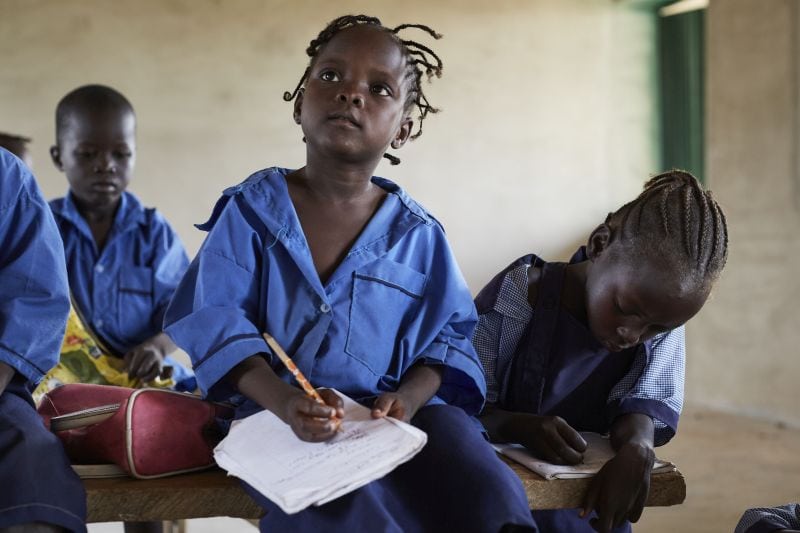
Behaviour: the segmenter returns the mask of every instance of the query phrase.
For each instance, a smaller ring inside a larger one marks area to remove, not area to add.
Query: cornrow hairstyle
[[[429,113],[436,114],[440,110],[432,106],[423,91],[421,80],[424,72],[429,82],[434,76],[441,77],[443,64],[438,55],[430,48],[413,40],[401,39],[398,34],[404,29],[418,29],[438,40],[443,36],[424,24],[402,24],[393,28],[385,27],[378,18],[364,15],[347,15],[332,20],[310,43],[305,52],[311,59],[293,92],[284,92],[283,99],[288,102],[296,98],[307,79],[314,62],[321,49],[338,33],[350,27],[369,25],[384,31],[394,39],[400,48],[406,60],[405,80],[408,88],[406,100],[404,106],[405,110],[415,105],[419,111],[417,132],[409,136],[411,140],[418,138],[422,133],[422,124]],[[388,153],[383,156],[388,159],[392,165],[400,164],[400,159]]]
[[[631,248],[649,254],[656,252],[659,259],[679,270],[679,274],[692,280],[703,290],[708,290],[720,274],[727,260],[728,248],[728,235],[726,218],[721,208],[712,196],[711,191],[705,190],[692,174],[679,170],[672,170],[655,176],[645,184],[643,192],[635,199],[608,216],[606,223],[618,230],[624,243],[631,244]]]
[[[92,84],[79,87],[71,91],[60,100],[56,108],[56,143],[60,141],[62,133],[68,126],[69,120],[73,113],[91,111],[110,111],[135,114],[133,107],[127,99],[121,93],[110,87],[97,84]]]

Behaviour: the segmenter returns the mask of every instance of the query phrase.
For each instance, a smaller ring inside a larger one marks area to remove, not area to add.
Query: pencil
[[[269,346],[281,360],[288,370],[293,375],[304,391],[318,403],[327,405],[319,394],[309,382],[278,343],[272,336],[265,332],[262,335]]]

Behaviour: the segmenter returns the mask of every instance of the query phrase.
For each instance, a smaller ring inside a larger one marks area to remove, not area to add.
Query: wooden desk
[[[215,469],[203,472],[152,480],[139,480],[128,478],[86,479],[84,483],[87,492],[88,508],[88,522],[143,521],[174,520],[222,516],[250,519],[258,519],[262,511],[243,490],[236,479],[226,476],[223,471]],[[588,479],[547,481],[513,462],[506,461],[522,480],[532,509],[574,508],[579,506],[583,495],[588,485]],[[653,475],[647,506],[667,506],[684,502],[686,490],[684,479],[680,471]]]

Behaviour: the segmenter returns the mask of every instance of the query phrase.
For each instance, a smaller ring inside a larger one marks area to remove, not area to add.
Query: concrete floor
[[[677,437],[669,444],[657,450],[658,457],[675,462],[686,478],[687,498],[682,505],[663,508],[647,508],[633,531],[640,533],[731,533],[744,510],[750,507],[779,505],[800,500],[800,429],[789,429],[774,423],[697,408],[688,408],[682,417]],[[253,533],[256,529],[243,520],[225,518],[188,520],[188,533]],[[93,524],[89,526],[89,533],[122,533],[122,524],[109,524]]]
[[[633,531],[644,533],[707,533],[732,532],[744,510],[751,507],[772,506],[800,501],[800,429],[789,429],[774,423],[702,409],[688,408],[681,418],[678,434],[672,442],[657,450],[658,456],[676,463],[686,479],[687,495],[685,502],[678,506],[662,508],[647,508]]]

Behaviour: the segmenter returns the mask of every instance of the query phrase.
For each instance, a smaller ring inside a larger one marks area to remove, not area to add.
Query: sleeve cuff
[[[662,422],[666,427],[656,428],[654,439],[654,446],[660,446],[667,443],[676,433],[679,419],[679,414],[662,402],[655,400],[640,398],[623,398],[609,404],[608,415],[609,422],[624,414],[633,413],[639,413],[647,415]]]

